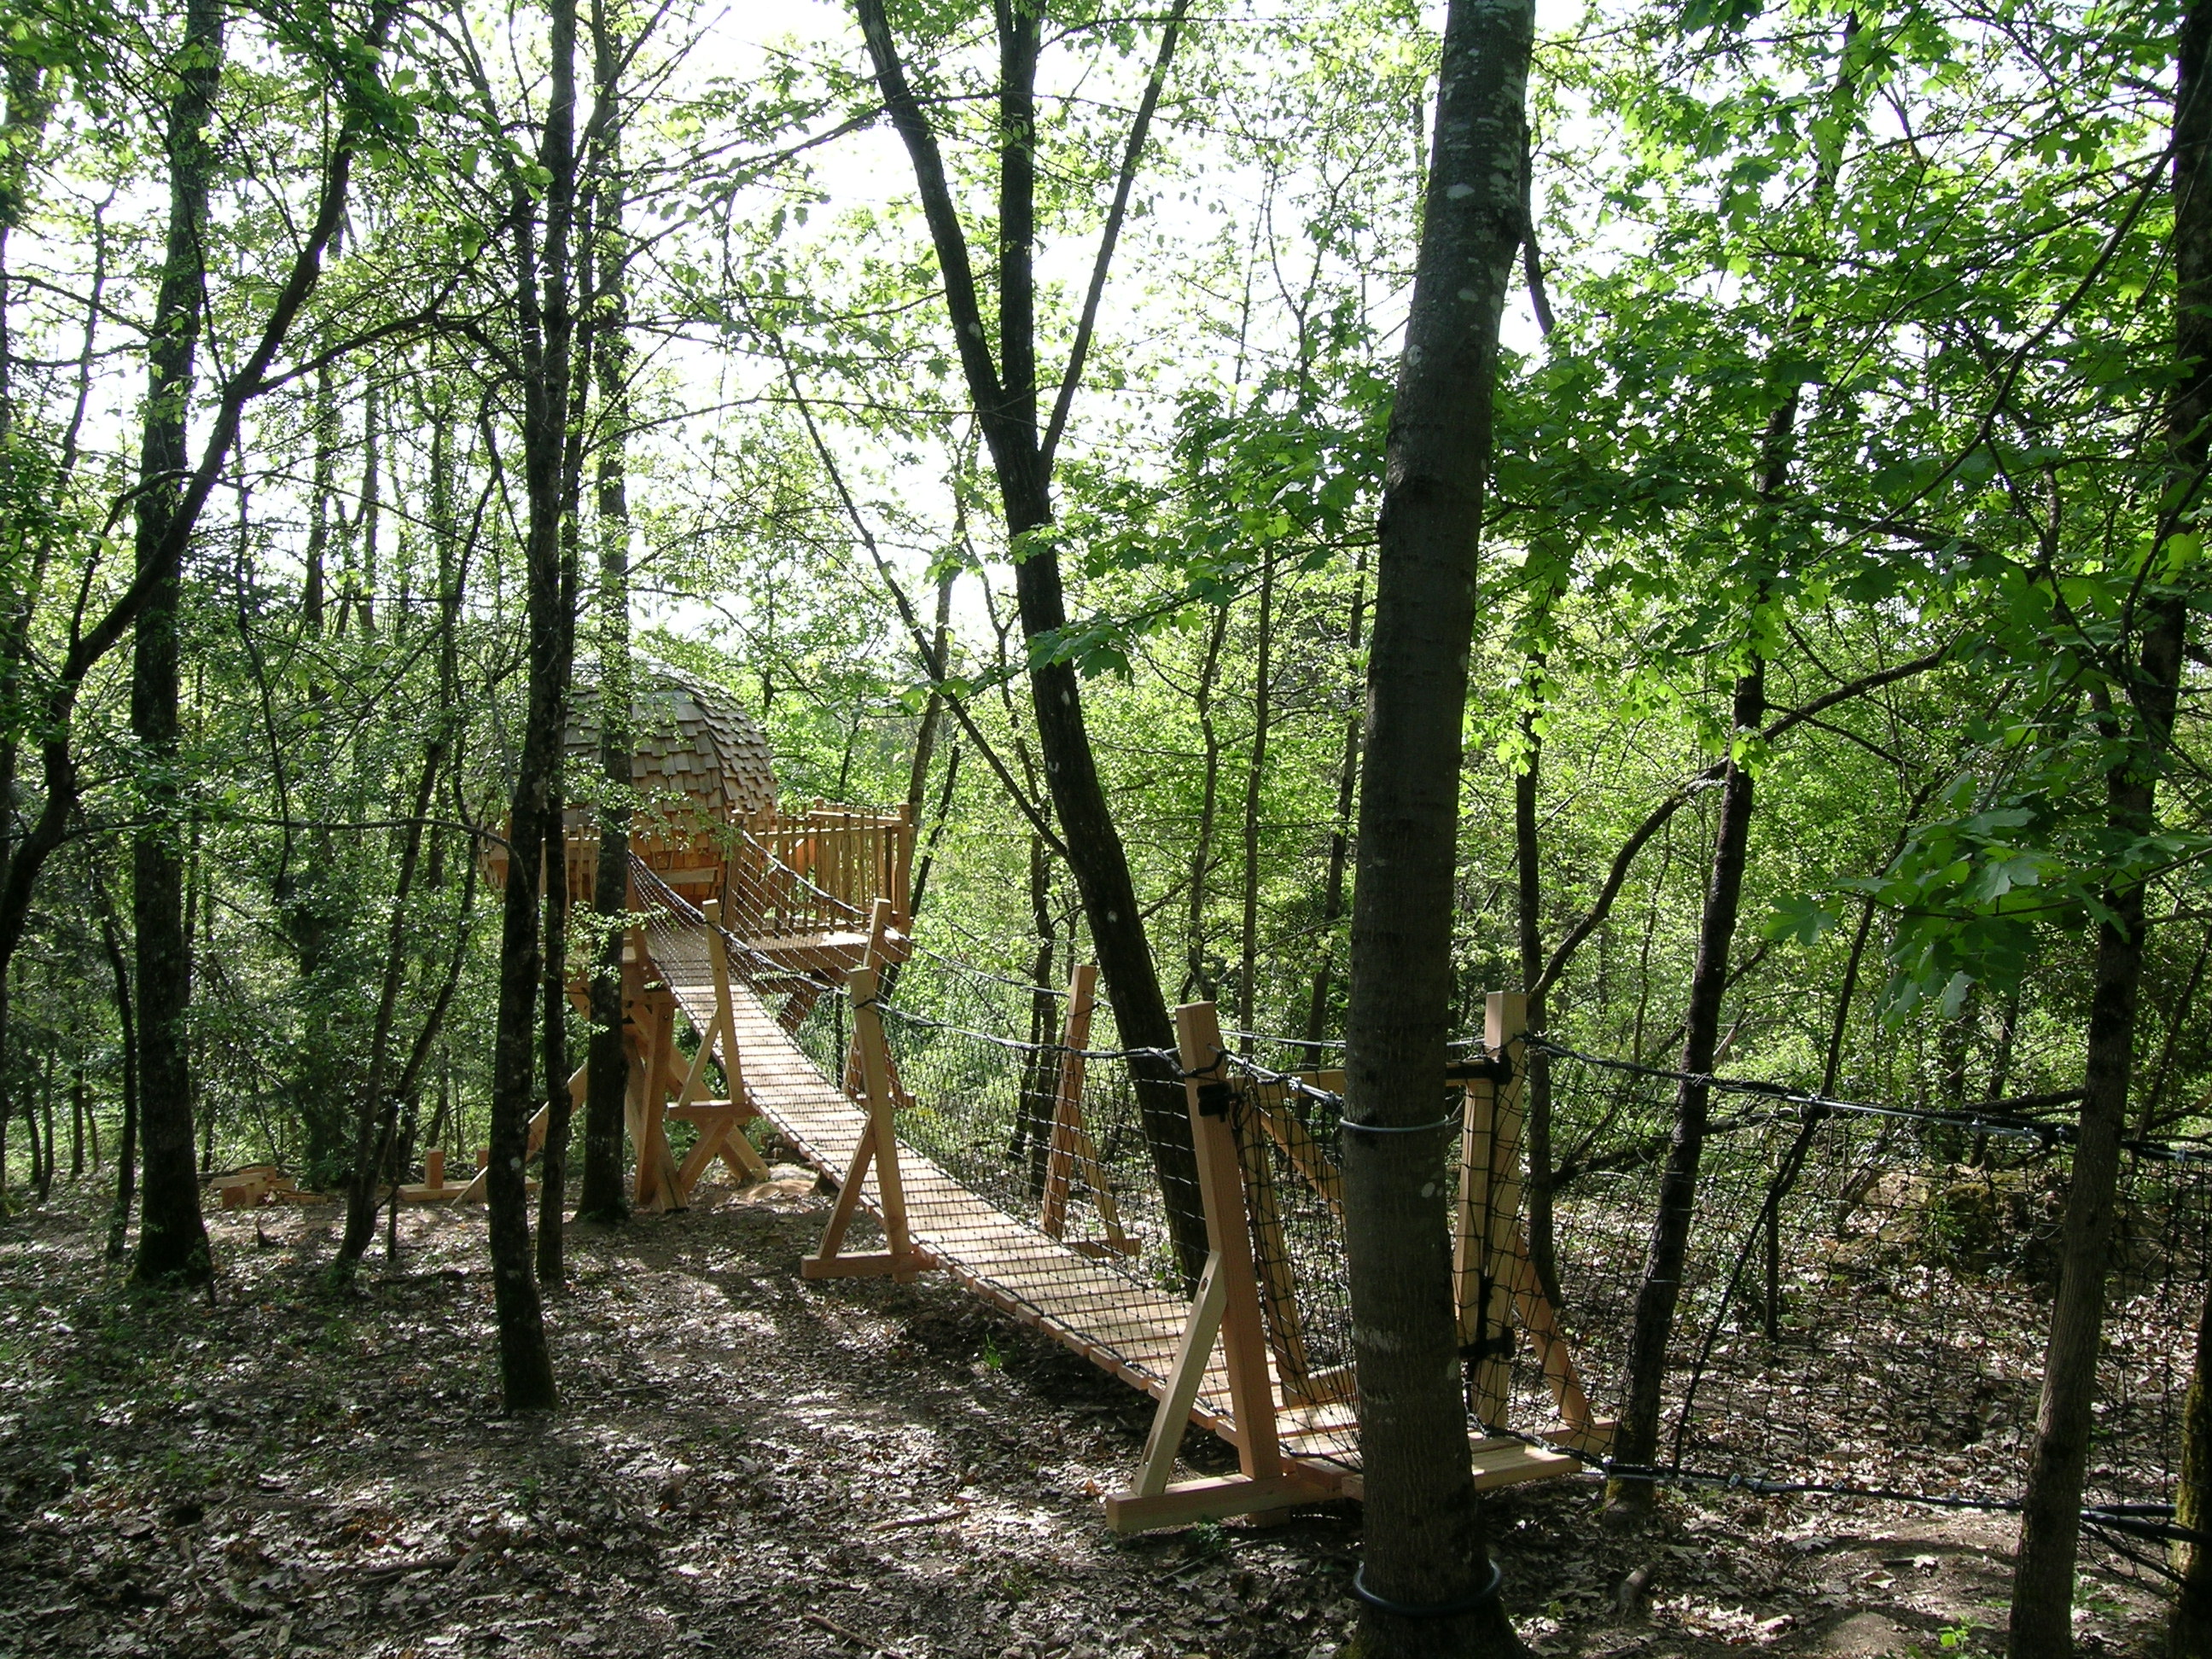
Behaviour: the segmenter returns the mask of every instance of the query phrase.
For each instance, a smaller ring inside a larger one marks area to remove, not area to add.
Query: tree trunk
[[[1624,1388],[1625,1403],[1614,1438],[1613,1459],[1631,1468],[1649,1468],[1656,1458],[1666,1362],[1692,1221],[1711,1093],[1706,1081],[1718,1042],[1722,1004],[1729,981],[1729,956],[1736,924],[1754,795],[1753,772],[1735,756],[1734,744],[1757,733],[1765,712],[1765,664],[1754,655],[1750,670],[1735,682],[1730,739],[1711,872],[1705,901],[1686,1016],[1681,1070],[1689,1074],[1678,1087],[1674,1122],[1630,1341]],[[1615,1515],[1631,1519],[1650,1511],[1655,1489],[1650,1480],[1615,1480],[1608,1483],[1608,1499]]]
[[[392,1024],[404,976],[409,945],[408,906],[424,836],[424,823],[445,757],[441,736],[427,746],[406,828],[387,930],[385,960],[372,1036],[366,1082],[356,1108],[354,1163],[347,1193],[347,1214],[337,1259],[341,1269],[349,1270],[360,1260],[374,1234],[380,1180],[397,1180],[396,1173],[389,1170],[392,1136],[386,1125],[386,1079]]]
[[[1254,1032],[1258,1014],[1255,983],[1259,961],[1258,921],[1259,904],[1261,817],[1269,726],[1272,714],[1272,652],[1274,617],[1274,565],[1271,557],[1263,563],[1260,586],[1253,705],[1254,726],[1243,801],[1243,858],[1237,1022],[1243,1031]]]
[[[2139,878],[2106,894],[2109,919],[2100,925],[2086,1044],[2085,1091],[2062,1237],[2060,1266],[2018,1550],[2008,1644],[2011,1659],[2052,1659],[2072,1651],[2071,1612],[2080,1509],[2091,1431],[2114,1193],[2126,1120],[2142,958],[2145,892]],[[2178,37],[2172,173],[2176,381],[2167,403],[2167,493],[2160,504],[2160,548],[2201,505],[2212,419],[2212,125],[2206,72],[2212,68],[2212,3],[2194,0],[2184,15]],[[2148,589],[2139,653],[2113,716],[2130,741],[2107,779],[2107,820],[2123,840],[2149,833],[2154,823],[2155,783],[2172,735],[2186,640],[2188,595]],[[2207,1343],[2202,1334],[2184,1422],[2183,1475],[2176,1518],[2192,1528],[2208,1524],[2203,1499],[2212,1459],[2212,1425],[2203,1401]],[[2212,1565],[2201,1547],[2188,1553],[2169,1635],[2176,1653],[2212,1650]]]
[[[2198,1534],[2212,1532],[2212,1286],[2209,1286],[2200,1317],[2193,1367],[2182,1414],[2182,1464],[2176,1491],[2174,1520],[2179,1527]],[[2168,1628],[2168,1650],[2172,1659],[2212,1659],[2212,1546],[2186,1542],[2175,1546],[2173,1566],[2179,1580]]]
[[[1528,994],[1527,1016],[1529,1029],[1540,1034],[1545,1029],[1546,991],[1540,983],[1545,963],[1541,934],[1541,893],[1539,822],[1542,735],[1540,711],[1546,653],[1535,648],[1528,659],[1532,682],[1522,720],[1522,764],[1515,779],[1515,811],[1517,933],[1522,985]],[[1524,1088],[1527,1236],[1528,1259],[1547,1297],[1558,1309],[1562,1301],[1557,1273],[1552,1184],[1551,1079],[1548,1054],[1531,1048]],[[1547,607],[1553,596],[1547,589],[1534,603]]]
[[[149,391],[144,422],[136,531],[139,574],[153,576],[149,598],[137,623],[132,678],[131,725],[151,773],[143,784],[153,823],[137,836],[133,848],[140,1121],[144,1170],[142,1218],[134,1276],[142,1280],[204,1281],[211,1272],[194,1163],[186,1022],[190,991],[189,942],[184,922],[177,791],[172,780],[178,751],[181,560],[168,532],[179,505],[177,482],[187,470],[185,419],[206,290],[203,250],[214,155],[204,137],[220,82],[224,0],[189,0],[167,139],[171,175],[166,257],[149,349]]]
[[[1358,702],[1345,721],[1344,741],[1339,774],[1334,827],[1332,832],[1321,923],[1322,941],[1313,979],[1304,1036],[1309,1044],[1319,1045],[1327,1025],[1331,988],[1334,927],[1343,914],[1345,880],[1350,854],[1364,708]],[[1364,616],[1367,550],[1364,545],[1357,556],[1354,591],[1346,642],[1347,655],[1356,663],[1360,651]]]
[[[1472,1474],[1451,1279],[1439,1117],[1454,989],[1451,954],[1462,734],[1482,503],[1490,465],[1498,332],[1507,286],[1525,225],[1526,86],[1534,29],[1533,0],[1452,0],[1446,15],[1435,134],[1414,290],[1388,445],[1357,849],[1347,1036],[1348,1121],[1419,1132],[1343,1135],[1346,1234],[1366,1492],[1361,1652],[1373,1656],[1517,1652],[1519,1645],[1496,1595]]]
[[[120,1041],[122,1109],[116,1191],[106,1249],[107,1260],[118,1262],[124,1258],[130,1218],[136,1194],[137,1158],[138,1100],[134,1000],[131,987],[128,955],[104,880],[95,871],[93,878],[101,927],[101,941],[111,970]]]
[[[514,191],[517,264],[516,293],[525,357],[523,434],[528,514],[525,558],[528,636],[527,712],[509,816],[510,858],[503,908],[486,1195],[504,1403],[509,1413],[552,1408],[557,1397],[532,1257],[525,1165],[528,1121],[539,1097],[534,1087],[544,957],[538,920],[547,839],[559,831],[559,803],[550,799],[562,734],[562,537],[571,337],[568,248],[575,172],[574,142],[575,14],[574,0],[555,0],[550,10],[551,85],[538,163],[546,175],[542,261],[531,194],[519,179]]]
[[[565,1189],[573,1103],[568,1025],[568,932],[569,912],[567,823],[567,734],[572,707],[577,611],[580,576],[582,447],[592,356],[593,283],[592,220],[586,211],[580,239],[580,309],[586,320],[575,341],[571,401],[566,414],[561,477],[560,561],[554,726],[556,735],[548,782],[549,824],[544,877],[544,975],[542,988],[541,1032],[546,1127],[542,1146],[536,1272],[540,1285],[555,1287],[564,1280]]]
[[[999,4],[998,359],[994,362],[967,243],[935,136],[908,82],[881,0],[856,0],[859,16],[884,104],[910,156],[945,286],[946,306],[969,391],[998,483],[1007,539],[1014,552],[1017,603],[1025,638],[1057,635],[1067,623],[1060,562],[1053,548],[1029,538],[1052,522],[1050,435],[1039,427],[1035,313],[1036,85],[1042,13],[1012,3]],[[1030,678],[1035,720],[1052,800],[1122,1043],[1154,1053],[1131,1060],[1144,1130],[1183,1273],[1194,1285],[1206,1255],[1195,1169],[1173,1032],[1123,845],[1104,795],[1085,721],[1079,680],[1071,663],[1048,659],[1033,665]],[[1125,176],[1140,155],[1147,121],[1174,48],[1172,21],[1125,157]],[[1060,393],[1062,413],[1080,374],[1080,359],[1072,359]],[[1094,296],[1111,250],[1110,230],[1094,279]]]
[[[592,219],[598,266],[593,354],[605,429],[596,457],[595,507],[599,578],[597,642],[601,784],[593,906],[601,930],[592,975],[583,1157],[577,1217],[611,1224],[626,1219],[629,1209],[622,1176],[628,1060],[623,1035],[623,955],[627,933],[619,921],[627,906],[632,776],[629,557],[631,531],[627,496],[626,454],[629,372],[620,111],[616,92],[623,46],[603,1],[591,10],[596,105],[591,128],[599,153],[594,169],[598,198]]]
[[[1206,959],[1206,905],[1208,878],[1213,860],[1212,844],[1218,809],[1220,745],[1213,713],[1214,689],[1231,609],[1224,605],[1216,611],[1201,662],[1194,700],[1202,745],[1200,811],[1191,854],[1187,904],[1184,994],[1212,1000],[1217,988]]]

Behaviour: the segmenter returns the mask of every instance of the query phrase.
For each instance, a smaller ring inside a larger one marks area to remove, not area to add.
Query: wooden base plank
[[[927,1255],[916,1253],[897,1257],[887,1253],[803,1258],[800,1265],[801,1277],[807,1279],[830,1279],[888,1276],[909,1283],[921,1272],[933,1270],[939,1265]]]
[[[1103,1501],[1108,1525],[1117,1534],[1192,1525],[1202,1521],[1254,1515],[1299,1504],[1328,1501],[1341,1495],[1341,1481],[1302,1473],[1256,1478],[1221,1476],[1176,1483],[1155,1496],[1127,1492],[1109,1494]]]

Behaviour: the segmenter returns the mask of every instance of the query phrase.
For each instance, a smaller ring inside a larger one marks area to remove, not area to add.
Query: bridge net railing
[[[1755,1080],[1716,1078],[1665,1376],[1656,1478],[2013,1508],[2025,1484],[2071,1157],[2065,1125],[1991,1109],[1931,1110],[1832,1100]],[[1176,1240],[1203,1237],[1194,1193],[1166,1197],[1144,1123],[1139,1079],[1174,1063],[1157,1050],[1120,1047],[1103,1005],[1080,1055],[1058,1041],[1065,994],[921,952],[899,968],[878,1006],[895,1069],[900,1138],[1030,1237],[1039,1264],[1081,1250],[1098,1272],[1061,1295],[1111,1304],[1130,1282],[1172,1299],[1188,1292],[1190,1263]],[[1231,1035],[1235,1114],[1263,1309],[1293,1449],[1309,1455],[1352,1457],[1357,1423],[1340,1189],[1344,1101],[1328,1051]],[[1553,1152],[1548,1256],[1518,1230],[1486,1266],[1548,1284],[1564,1341],[1596,1417],[1617,1416],[1681,1076],[1540,1044],[1532,1060],[1547,1069]],[[2212,1154],[2196,1142],[2131,1143],[2122,1171],[2088,1483],[2092,1526],[2122,1526],[2171,1502],[2198,1322],[2212,1281]],[[1502,1405],[1470,1419],[1475,1434],[1526,1434],[1559,1418],[1543,1354],[1516,1338]],[[825,966],[794,1038],[825,1076],[843,1077],[851,1012]],[[1072,1170],[1052,1237],[1043,1228],[1064,1076],[1082,1059],[1079,1121],[1091,1160]],[[791,991],[791,966],[752,957],[727,933],[732,970],[765,993]],[[1442,1191],[1458,1192],[1461,1134],[1439,1131],[1433,1151]],[[1181,1091],[1153,1083],[1166,1111],[1183,1111]],[[927,1226],[929,1194],[916,1192],[915,1224]]]
[[[1668,1362],[1656,1478],[1897,1496],[1977,1507],[2014,1508],[2027,1479],[2072,1155],[2070,1127],[2005,1111],[1888,1107],[1831,1100],[1761,1082],[1715,1078]],[[2181,1416],[2212,1265],[2212,1160],[2193,1142],[2132,1142],[2124,1155],[2086,1502],[2093,1525],[2119,1528],[2170,1504],[2179,1465]],[[1683,1076],[1549,1048],[1538,1059],[1548,1067],[1554,1166],[1551,1212],[1559,1311],[1601,1416],[1616,1413]]]

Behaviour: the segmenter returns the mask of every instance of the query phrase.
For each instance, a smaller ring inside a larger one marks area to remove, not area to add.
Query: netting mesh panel
[[[1790,1101],[1726,1086],[1716,1091],[1668,1360],[1660,1463],[1678,1468],[2003,1503],[2021,1492],[2033,1432],[2071,1154],[2057,1138],[2027,1126]],[[2202,1168],[2138,1152],[2124,1165],[2089,1486],[2096,1502],[2156,1502],[2169,1498],[2179,1455],[2179,1425],[2212,1242],[2212,1187]],[[1615,1410],[1674,1114],[1675,1079],[1551,1055],[1555,1145],[1562,1148],[1553,1200],[1562,1316],[1602,1413]]]
[[[1358,1404],[1338,1159],[1342,1099],[1322,1090],[1314,1073],[1305,1079],[1272,1078],[1245,1066],[1231,1101],[1231,1122],[1238,1144],[1245,1206],[1264,1324],[1283,1409],[1279,1427],[1287,1451],[1355,1465],[1358,1448]]]

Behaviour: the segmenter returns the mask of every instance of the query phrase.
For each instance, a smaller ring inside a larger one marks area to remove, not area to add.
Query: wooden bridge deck
[[[1073,1248],[1001,1210],[902,1140],[897,1154],[910,1237],[936,1264],[976,1295],[1155,1397],[1164,1393],[1188,1310],[1188,1303]],[[805,1163],[835,1179],[842,1179],[866,1125],[864,1115],[809,1059],[758,999],[734,977],[730,990],[746,1096]],[[662,976],[696,1030],[708,1030],[716,1006],[703,929],[669,920],[653,929],[653,956]],[[1194,1419],[1234,1444],[1237,1437],[1224,1358],[1217,1342],[1193,1411]],[[1324,1408],[1310,1424],[1283,1423],[1284,1449],[1294,1455],[1323,1455],[1322,1443],[1341,1443],[1352,1418],[1348,1409]],[[880,1220],[876,1177],[872,1167],[866,1178],[861,1202]]]

